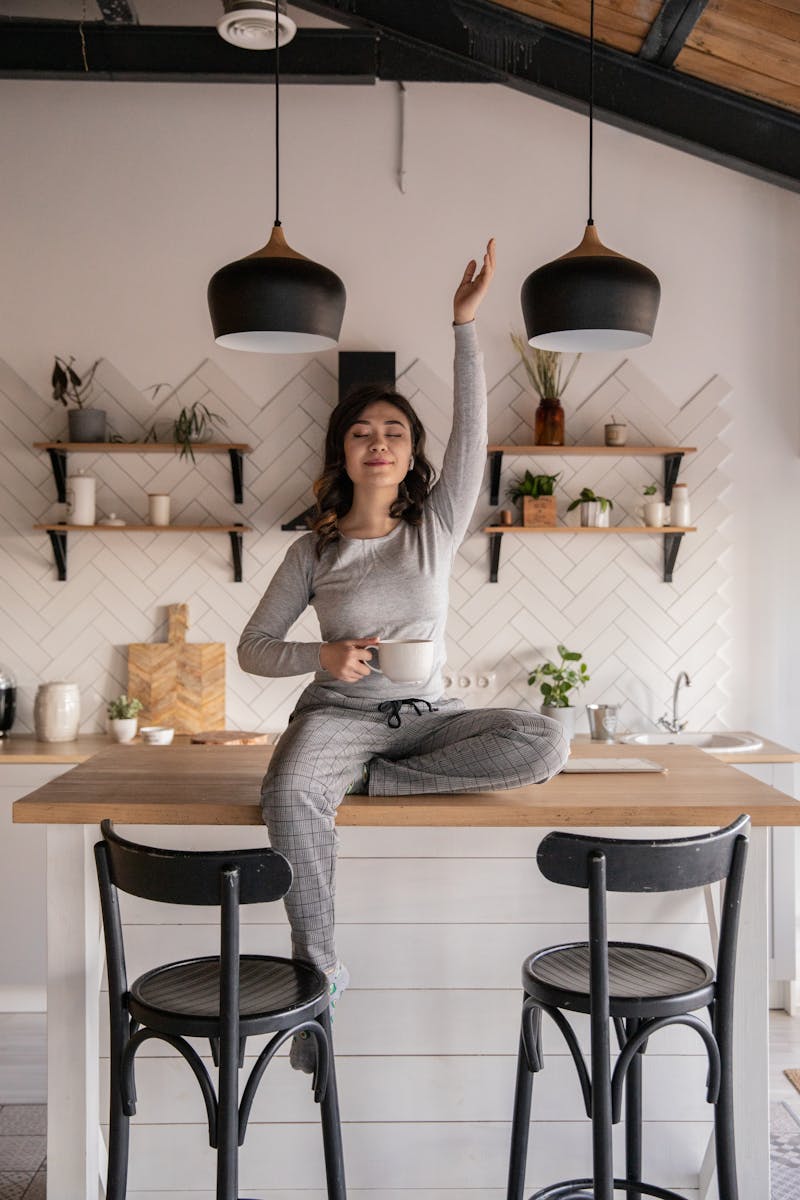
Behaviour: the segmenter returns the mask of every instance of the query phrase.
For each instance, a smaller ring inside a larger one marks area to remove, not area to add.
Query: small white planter
[[[571,742],[574,736],[575,730],[575,720],[576,708],[571,706],[565,707],[541,705],[541,714],[554,720],[561,724],[564,729],[567,739]]]
[[[137,731],[138,719],[136,717],[124,719],[109,719],[109,726],[111,735],[114,740],[119,743],[129,743],[135,738]]]
[[[603,509],[598,501],[591,501],[589,502],[582,502],[580,506],[580,522],[582,527],[609,527],[610,509],[608,505]]]

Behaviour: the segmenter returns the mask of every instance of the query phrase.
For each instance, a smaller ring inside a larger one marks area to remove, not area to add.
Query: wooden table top
[[[395,797],[347,796],[336,817],[340,825],[381,826],[536,826],[540,827],[597,826],[722,826],[744,811],[760,826],[800,825],[800,802],[736,770],[703,751],[688,747],[642,747],[575,741],[573,758],[646,758],[667,766],[666,774],[561,774],[544,786],[530,786],[501,792]],[[198,745],[146,746],[134,744],[112,746],[13,804],[13,818],[16,823],[95,824],[106,817],[127,824],[206,825],[260,825],[259,789],[272,747],[225,747]]]

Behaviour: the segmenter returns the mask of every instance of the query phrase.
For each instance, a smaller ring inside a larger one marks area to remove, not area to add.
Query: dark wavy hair
[[[350,510],[353,500],[353,485],[345,469],[344,438],[369,405],[383,401],[391,404],[407,418],[410,426],[414,465],[399,485],[397,497],[390,509],[390,515],[415,526],[421,523],[425,501],[436,473],[425,455],[425,430],[410,402],[392,388],[384,385],[367,385],[352,392],[341,401],[332,412],[326,436],[323,472],[314,484],[316,511],[311,527],[317,536],[316,554],[319,558],[327,546],[339,540],[338,521]]]

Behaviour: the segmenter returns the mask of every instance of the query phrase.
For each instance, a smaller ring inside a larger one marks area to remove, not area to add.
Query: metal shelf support
[[[58,503],[66,503],[67,455],[65,451],[58,450],[50,448],[48,452],[56,486]]]
[[[501,478],[503,455],[503,451],[492,451],[489,456],[490,458],[490,505],[497,506],[499,502],[499,493]]]
[[[240,450],[230,449],[229,453],[232,475],[234,503],[238,504],[242,504],[243,500],[243,455]]]
[[[664,535],[664,582],[672,582],[675,563],[684,533],[669,533]]]
[[[59,581],[66,581],[67,577],[67,533],[53,530],[48,530],[57,570],[57,577]]]
[[[489,535],[490,561],[490,582],[498,582],[498,576],[501,546],[503,534],[499,533],[493,533]]]
[[[680,453],[664,455],[664,502],[667,506],[671,503],[672,491],[678,477],[679,472],[684,455]]]
[[[234,572],[234,582],[241,582],[243,577],[242,565],[243,553],[243,535],[241,532],[229,531]]]

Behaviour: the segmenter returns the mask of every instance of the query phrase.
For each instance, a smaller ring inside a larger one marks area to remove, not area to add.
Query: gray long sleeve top
[[[487,425],[485,376],[474,323],[455,326],[454,415],[441,473],[426,501],[421,525],[415,527],[402,520],[387,536],[369,539],[342,537],[316,557],[316,534],[308,533],[293,542],[242,634],[238,648],[239,663],[246,672],[269,677],[289,676],[314,672],[314,682],[342,694],[380,700],[402,698],[412,694],[428,701],[441,697],[450,573],[455,554],[466,532],[478,496],[486,460]],[[287,632],[309,604],[316,610],[324,643],[375,636],[385,639],[431,639],[434,643],[434,667],[425,684],[395,684],[377,672],[351,685],[341,681],[319,667],[321,643],[285,641]]]

